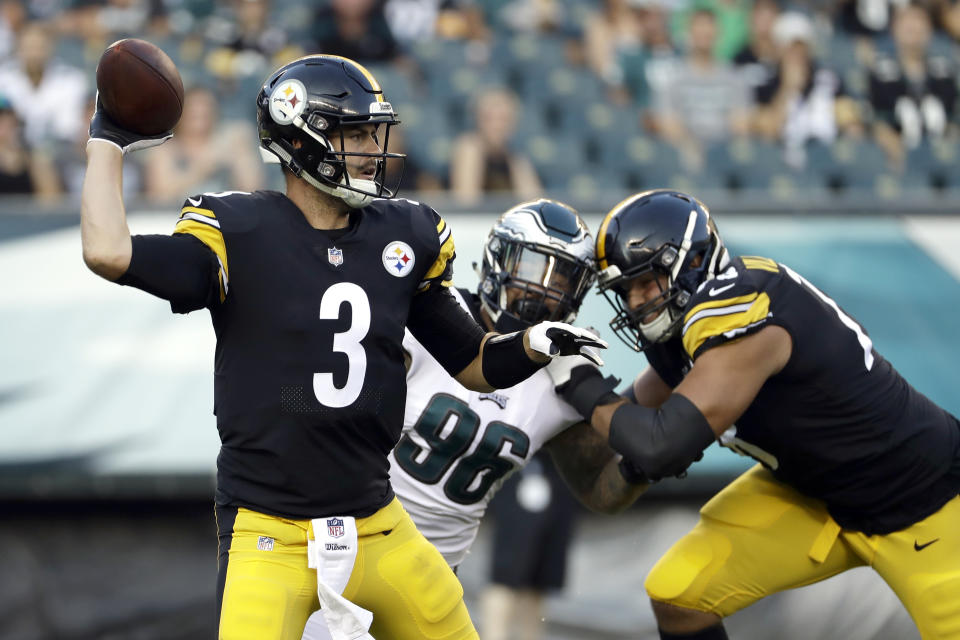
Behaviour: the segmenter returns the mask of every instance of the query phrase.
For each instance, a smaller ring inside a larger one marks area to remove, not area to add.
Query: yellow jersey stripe
[[[194,213],[208,218],[215,219],[216,217],[213,211],[209,209],[198,208],[198,207],[185,206],[181,210],[181,219],[186,214],[190,213]]]
[[[684,320],[685,325],[689,323],[691,319],[705,309],[710,309],[735,305],[751,302],[757,298],[758,292],[751,292],[751,293],[731,298],[724,298],[706,301],[697,305],[689,310],[686,314]]]
[[[229,287],[229,272],[225,244],[222,234],[219,229],[209,224],[190,219],[181,219],[175,227],[174,232],[192,235],[197,238],[212,250],[217,256],[220,266],[219,278],[220,282],[220,302],[224,300]]]
[[[749,256],[741,256],[744,265],[747,269],[762,270],[775,273],[779,273],[779,268],[776,262],[768,258]]]
[[[452,258],[455,252],[454,242],[452,233],[442,245],[441,244],[439,255],[425,276],[423,280],[429,280],[437,277],[443,274],[447,266],[448,261]]]
[[[689,315],[684,328],[682,340],[685,351],[692,359],[704,342],[716,336],[723,335],[729,338],[733,338],[767,318],[769,314],[770,299],[766,293],[753,294],[753,300],[724,306],[705,307],[705,305],[697,305],[702,310],[696,315]]]

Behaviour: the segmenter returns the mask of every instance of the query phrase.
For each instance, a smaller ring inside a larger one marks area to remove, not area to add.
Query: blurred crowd
[[[370,68],[400,115],[402,134],[390,138],[391,149],[409,154],[402,180],[403,190],[446,191],[466,205],[490,193],[510,193],[524,199],[556,191],[574,199],[664,185],[687,189],[759,190],[786,199],[808,188],[891,197],[911,188],[942,196],[960,187],[957,156],[960,121],[957,104],[960,39],[960,0],[501,0],[0,0],[0,194],[31,194],[45,202],[79,197],[97,59],[111,41],[136,36],[159,44],[177,64],[187,88],[183,116],[172,141],[125,164],[124,188],[128,195],[166,204],[208,190],[277,188],[281,176],[265,169],[257,159],[254,99],[264,77],[276,66],[306,53],[332,53],[352,58]]]

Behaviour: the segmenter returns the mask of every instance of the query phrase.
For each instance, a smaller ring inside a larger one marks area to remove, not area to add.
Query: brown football
[[[143,40],[130,38],[117,41],[108,47],[100,58],[96,72],[96,83],[102,105],[109,116],[122,128],[141,135],[158,135],[171,129],[179,120],[182,112],[184,93],[182,81],[175,65],[168,55],[155,45]]]

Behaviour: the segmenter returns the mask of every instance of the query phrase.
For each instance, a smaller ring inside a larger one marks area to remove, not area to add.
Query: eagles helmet
[[[684,310],[692,295],[702,283],[713,278],[726,268],[729,257],[707,208],[693,196],[671,190],[654,190],[637,194],[616,205],[604,218],[597,237],[598,288],[617,313],[609,325],[622,341],[637,351],[642,351],[657,343],[664,342],[678,334]],[[666,276],[666,288],[661,284],[661,294],[635,310],[628,307],[629,280],[652,273]],[[659,314],[647,324],[642,319],[654,313]]]
[[[282,164],[294,174],[319,189],[341,199],[353,208],[361,207],[378,197],[391,197],[395,194],[383,184],[386,159],[404,159],[404,154],[388,153],[390,127],[399,123],[390,103],[385,101],[381,88],[374,77],[361,65],[349,59],[331,55],[310,55],[288,63],[269,76],[257,96],[257,116],[261,155],[265,162]],[[377,126],[377,140],[382,150],[378,153],[344,152],[343,126],[373,124]],[[347,169],[348,157],[376,157],[377,170],[373,180],[350,178]],[[340,151],[331,142],[339,135]],[[293,142],[300,141],[299,149]]]
[[[573,322],[581,303],[595,276],[593,238],[577,211],[562,203],[546,199],[520,203],[505,212],[492,228],[484,245],[479,290],[481,305],[494,323],[495,330],[502,333],[517,331],[543,321]]]

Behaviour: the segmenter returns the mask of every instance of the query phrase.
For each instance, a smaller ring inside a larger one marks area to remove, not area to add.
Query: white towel
[[[310,616],[304,629],[303,640],[374,640],[368,631],[374,617],[371,612],[351,602],[342,596],[343,591],[348,583],[354,567],[358,550],[358,536],[354,517],[347,516],[320,518],[311,521],[315,540],[308,540],[308,567],[317,569],[318,598],[321,609]]]

